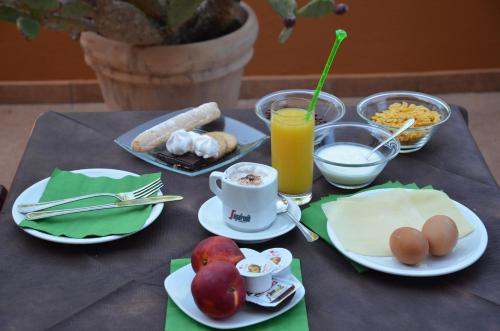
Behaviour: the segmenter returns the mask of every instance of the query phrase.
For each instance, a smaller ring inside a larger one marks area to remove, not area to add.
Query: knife
[[[106,204],[83,207],[66,209],[58,210],[46,211],[30,212],[25,215],[25,219],[32,221],[45,218],[76,213],[105,209],[128,207],[154,204],[172,201],[182,200],[184,198],[182,196],[174,195],[163,195],[161,196],[156,196],[145,198],[136,199]]]

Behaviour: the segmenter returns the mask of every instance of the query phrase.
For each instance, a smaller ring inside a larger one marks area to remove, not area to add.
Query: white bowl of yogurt
[[[371,150],[381,142],[389,137],[390,133],[377,127],[366,124],[358,123],[341,123],[324,126],[315,130],[315,134],[324,138],[315,146],[314,157],[314,162],[326,180],[331,184],[338,187],[346,189],[357,189],[367,186],[373,182],[390,160],[397,156],[401,147],[399,141],[393,138],[376,152],[369,155]]]

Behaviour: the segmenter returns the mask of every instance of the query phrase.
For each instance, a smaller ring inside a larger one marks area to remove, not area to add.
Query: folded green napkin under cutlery
[[[302,299],[299,303],[288,311],[282,314],[264,322],[235,330],[256,330],[269,331],[273,330],[300,331],[305,331],[309,330],[305,299]],[[174,303],[172,299],[168,299],[165,326],[165,331],[182,331],[187,330],[192,331],[213,330],[213,328],[203,325],[192,319],[187,315]],[[171,260],[170,269],[170,274],[191,263],[189,258]],[[302,282],[302,278],[300,264],[300,260],[294,258],[291,265],[291,271],[298,280]]]
[[[373,190],[393,188],[420,189],[415,183],[406,184],[390,181],[383,184],[369,187],[352,194],[345,195],[339,194],[335,194],[322,197],[317,201],[310,204],[310,206],[302,211],[301,222],[317,233],[320,237],[322,239],[333,246],[329,237],[327,230],[327,218],[322,209],[322,204],[329,202],[334,201],[340,198],[350,197],[351,196],[363,192]],[[368,271],[369,269],[353,261],[348,260],[359,273]],[[432,186],[427,186],[420,188],[423,189],[432,188]]]
[[[37,221],[24,220],[18,225],[24,228],[29,228],[41,231],[57,236],[64,236],[74,238],[84,238],[90,236],[102,236],[126,234],[136,232],[143,227],[152,210],[152,205],[143,205],[130,207],[96,210],[52,217]],[[155,173],[138,176],[127,176],[117,179],[106,177],[92,177],[77,173],[55,169],[52,174],[41,197],[39,202],[44,202],[75,197],[103,192],[112,193],[130,192],[138,189],[161,178],[161,173]],[[45,209],[46,211],[93,206],[98,205],[115,203],[119,200],[115,197],[109,196],[98,196]]]

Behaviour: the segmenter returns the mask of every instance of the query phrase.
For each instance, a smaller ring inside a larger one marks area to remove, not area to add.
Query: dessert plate
[[[471,223],[474,228],[473,232],[459,239],[453,251],[444,257],[434,257],[430,255],[421,263],[415,266],[409,266],[401,263],[393,257],[381,257],[362,255],[348,251],[344,248],[332,229],[327,222],[327,229],[329,237],[335,247],[343,254],[350,259],[366,267],[386,273],[405,276],[420,277],[438,276],[455,272],[463,269],[471,265],[481,257],[485,250],[487,245],[488,237],[485,226],[474,212],[459,202],[453,201],[457,207],[467,220]],[[378,189],[364,192],[354,195],[359,197],[379,194],[390,189]]]
[[[233,162],[241,158],[257,148],[269,137],[264,133],[246,124],[232,118],[225,116],[203,127],[198,131],[223,131],[231,134],[237,138],[238,144],[235,152],[207,166],[195,171],[190,171],[177,167],[175,167],[159,159],[154,154],[166,151],[166,148],[163,146],[151,152],[147,152],[143,153],[132,150],[130,146],[134,138],[142,132],[166,120],[190,109],[190,108],[169,113],[142,124],[116,138],[115,143],[133,155],[149,163],[164,169],[189,176],[195,176],[210,172]]]
[[[288,311],[301,301],[305,294],[305,289],[302,285],[297,289],[291,301],[277,311],[268,311],[254,307],[248,304],[243,306],[236,314],[225,320],[217,320],[210,318],[202,312],[199,309],[195,303],[191,291],[191,283],[195,275],[190,263],[169,275],[164,282],[164,286],[169,296],[174,302],[186,315],[200,323],[213,328],[222,329],[231,329],[244,327],[263,322],[278,316]]]
[[[222,220],[222,202],[218,197],[214,196],[205,202],[200,208],[198,214],[198,218],[200,223],[205,229],[214,234],[227,237],[241,243],[257,243],[267,241],[291,231],[295,226],[294,222],[285,214],[279,214],[270,227],[264,230],[256,232],[241,232],[230,227]],[[290,211],[299,221],[301,217],[301,211],[297,204],[288,198],[288,200]]]
[[[59,243],[70,244],[91,244],[100,243],[117,240],[133,234],[132,233],[121,235],[113,235],[91,238],[72,238],[61,236],[56,236],[32,229],[24,228],[20,228],[25,232],[35,237],[45,240]],[[14,220],[17,225],[21,223],[24,219],[24,215],[17,211],[17,206],[21,204],[30,203],[34,201],[39,201],[50,178],[46,178],[32,185],[22,192],[15,201],[12,208],[12,215]],[[113,169],[82,169],[73,171],[71,172],[80,173],[92,177],[98,177],[103,176],[118,179],[129,175],[136,176],[140,175],[130,172]],[[155,221],[163,209],[164,203],[160,203],[153,206],[150,214],[141,230],[145,228]],[[162,195],[161,190],[157,195]]]

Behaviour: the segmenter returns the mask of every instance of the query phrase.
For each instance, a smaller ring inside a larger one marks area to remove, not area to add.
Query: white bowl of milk
[[[357,189],[367,186],[373,182],[389,161],[395,157],[400,152],[400,142],[396,139],[392,139],[377,151],[370,155],[370,151],[381,142],[389,137],[390,133],[380,128],[360,123],[341,123],[339,124],[332,124],[316,129],[316,134],[324,137],[320,143],[315,146],[314,157],[314,162],[328,182],[335,186],[346,189]]]

